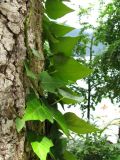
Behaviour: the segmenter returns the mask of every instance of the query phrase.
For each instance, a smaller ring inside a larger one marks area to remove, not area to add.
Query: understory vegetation
[[[75,155],[78,160],[119,160],[120,158],[120,145],[119,143],[115,144],[111,144],[113,143],[109,141],[108,142],[107,137],[100,136],[96,134],[93,134],[88,137],[80,136],[80,137],[75,140],[77,141],[71,141],[68,146],[69,150]]]

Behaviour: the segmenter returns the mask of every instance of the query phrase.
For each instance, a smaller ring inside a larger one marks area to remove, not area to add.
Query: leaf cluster
[[[16,118],[16,124],[18,132],[24,127],[26,122],[33,121],[37,124],[38,120],[43,126],[41,134],[36,131],[28,131],[28,140],[34,152],[41,160],[45,160],[50,157],[57,160],[75,160],[74,156],[66,150],[66,146],[67,142],[66,138],[63,138],[63,135],[69,139],[71,135],[71,131],[75,132],[79,134],[83,134],[95,132],[99,131],[99,129],[78,117],[73,113],[69,112],[63,115],[57,108],[57,103],[66,104],[73,104],[81,102],[81,98],[75,92],[70,89],[69,85],[75,83],[77,80],[85,77],[92,73],[92,70],[87,67],[74,59],[73,54],[73,50],[78,40],[78,37],[73,37],[65,36],[67,33],[74,29],[74,28],[67,26],[63,24],[59,24],[54,21],[59,18],[60,18],[66,14],[74,11],[59,0],[45,0],[44,7],[45,13],[43,17],[43,41],[45,57],[45,71],[39,74],[35,75],[31,70],[27,62],[25,64],[26,74],[29,78],[32,84],[32,87],[30,86],[29,94],[26,100],[26,109],[24,114],[22,118]],[[32,56],[39,60],[41,58],[37,50],[33,49],[29,49]],[[38,82],[38,86],[34,85],[34,82]]]

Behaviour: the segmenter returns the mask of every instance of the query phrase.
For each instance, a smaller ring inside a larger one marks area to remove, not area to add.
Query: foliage
[[[98,29],[99,35],[98,33],[99,37],[99,40],[101,37],[101,41],[106,42],[108,44],[113,44],[114,42],[119,40],[120,28],[120,23],[119,25],[120,17],[119,18],[120,10],[120,1],[118,0],[113,0],[104,8],[106,9],[102,10],[99,22],[100,25]]]
[[[51,152],[50,151],[50,149],[53,145],[52,141],[45,137],[43,137],[41,141],[41,139],[34,142],[35,141],[31,142],[31,143],[33,150],[41,160],[46,160],[47,156],[47,153]]]
[[[119,142],[118,144],[112,144],[111,142],[107,141],[107,138],[105,137],[100,137],[99,135],[91,134],[93,135],[88,135],[90,136],[86,138],[84,137],[80,137],[78,141],[78,138],[75,142],[71,142],[69,146],[68,147],[71,152],[75,155],[78,160],[118,160],[120,157],[119,155],[120,151],[120,146]]]
[[[96,91],[94,95],[95,99],[97,96],[97,101],[100,102],[103,97],[109,97],[113,103],[114,101],[119,102],[120,98],[120,76],[119,72],[120,64],[120,42],[119,38],[120,32],[120,27],[119,20],[120,22],[120,17],[118,16],[120,12],[120,1],[116,0],[113,0],[112,2],[107,5],[104,11],[102,11],[99,23],[100,24],[97,30],[95,35],[96,37],[96,41],[100,41],[105,44],[106,44],[106,49],[103,53],[103,54],[96,57],[93,63],[93,65],[95,68],[94,72],[92,76],[92,87],[93,85]]]
[[[45,58],[45,70],[41,73],[34,73],[31,68],[32,64],[32,58],[37,58],[38,60],[42,60],[41,55],[37,50],[37,48],[34,49],[29,46],[28,41],[28,34],[27,30],[30,24],[30,20],[32,13],[34,9],[31,4],[30,12],[31,11],[25,20],[25,44],[27,48],[27,53],[28,55],[25,64],[25,68],[26,74],[32,84],[29,89],[29,93],[26,99],[26,109],[24,114],[22,118],[16,118],[16,127],[19,132],[23,128],[27,121],[35,121],[36,125],[38,121],[41,122],[42,128],[39,128],[33,132],[29,131],[27,133],[28,140],[33,150],[38,157],[42,160],[48,159],[46,157],[52,157],[50,158],[60,160],[62,159],[67,160],[71,159],[75,159],[73,155],[66,150],[66,139],[62,137],[62,135],[70,137],[71,131],[73,131],[79,134],[82,133],[84,134],[98,131],[97,128],[81,119],[72,113],[67,113],[64,115],[58,110],[57,105],[58,102],[62,104],[66,101],[71,104],[71,102],[77,103],[81,101],[76,94],[70,89],[69,85],[72,84],[78,80],[87,76],[92,73],[92,70],[87,67],[74,59],[73,55],[73,51],[74,47],[78,40],[78,37],[65,37],[64,35],[73,29],[73,28],[61,24],[57,24],[54,20],[63,16],[73,10],[65,5],[62,1],[58,0],[46,0],[44,6],[45,13],[43,17],[43,39]],[[72,121],[69,120],[72,119]]]
[[[76,55],[78,59],[78,61],[80,61],[84,64],[90,65],[90,67],[94,68],[93,73],[92,75],[87,78],[85,78],[86,83],[88,86],[86,89],[79,86],[75,84],[71,86],[77,93],[81,93],[84,98],[84,102],[79,104],[83,110],[88,108],[88,102],[90,106],[90,108],[95,109],[95,107],[102,99],[107,97],[108,99],[109,97],[112,102],[112,103],[120,101],[120,70],[119,72],[120,64],[120,42],[119,38],[120,32],[120,27],[119,25],[120,17],[118,16],[120,11],[120,1],[116,0],[113,0],[112,2],[108,4],[104,10],[105,11],[102,10],[101,16],[99,21],[99,25],[97,29],[96,28],[92,34],[93,37],[85,32],[89,28],[93,29],[93,27],[92,27],[88,24],[83,25],[83,27],[80,31],[79,36],[80,38],[76,47],[75,50]],[[101,41],[104,46],[105,46],[105,49],[101,51],[103,53],[96,53],[100,55],[95,55],[93,50],[95,45],[97,46]],[[91,60],[87,61],[88,62],[83,61],[83,55],[87,55],[85,54],[91,53],[92,56]],[[80,42],[82,41],[83,43]]]
[[[103,87],[98,87],[97,94],[103,95],[108,94],[105,96],[108,96],[112,101],[112,103],[115,99],[115,101],[119,102],[120,98],[119,96],[120,94],[120,75],[119,71],[120,65],[120,38],[119,40],[120,32],[120,25],[119,20],[120,22],[120,16],[118,16],[120,13],[120,1],[118,0],[114,0],[110,3],[109,3],[101,14],[100,20],[99,22],[100,24],[97,30],[96,39],[99,41],[101,41],[107,45],[107,47],[103,54],[95,59],[95,61],[94,65],[95,65],[97,69],[94,75],[96,77],[95,80],[100,75],[101,75],[101,81],[100,79],[98,83]],[[104,81],[104,85],[103,83],[102,81]],[[100,74],[98,74],[99,71]],[[103,86],[101,85],[102,83],[103,85]]]

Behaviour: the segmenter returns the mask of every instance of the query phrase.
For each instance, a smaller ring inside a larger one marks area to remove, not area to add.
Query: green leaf
[[[64,98],[61,100],[64,101],[65,103],[72,104],[79,103],[83,101],[83,98],[80,97],[80,94],[79,96],[74,92],[70,89],[68,88],[64,88],[66,89],[58,89],[59,94],[61,94]]]
[[[40,137],[40,141],[36,141],[32,142],[31,143],[33,150],[40,159],[41,160],[46,160],[47,156],[47,155],[50,151],[50,149],[53,145],[52,141],[46,137],[44,137],[43,136],[42,141]]]
[[[56,93],[56,89],[66,85],[67,84],[62,81],[56,78],[52,77],[45,71],[41,73],[40,76],[41,85],[43,89],[47,91],[52,93]]]
[[[66,138],[61,137],[63,138],[59,137],[56,137],[58,138],[55,140],[54,146],[51,150],[52,154],[54,155],[56,160],[58,159],[59,160],[63,160],[63,155],[67,147],[68,139]]]
[[[115,160],[120,160],[120,156],[119,154]]]
[[[27,76],[33,79],[37,79],[36,75],[32,72],[26,63],[25,62],[25,66],[26,74]]]
[[[57,37],[61,37],[68,33],[69,32],[75,29],[72,27],[67,26],[60,24],[54,23],[56,22],[51,22],[50,25],[50,29],[51,33],[52,33]]]
[[[39,58],[40,58],[40,54],[36,49],[32,48],[31,48],[33,55]]]
[[[43,18],[43,25],[44,33],[43,33],[45,38],[54,43],[58,43],[60,41],[55,37],[61,37],[68,33],[69,32],[75,29],[75,28],[65,25],[56,23],[54,21],[50,21],[45,15]]]
[[[25,111],[25,116],[24,114],[23,119],[24,121],[35,120],[40,120],[42,122],[46,120],[46,119],[50,121],[52,124],[53,120],[53,115],[49,108],[42,102],[39,101],[35,95],[33,96],[30,95],[30,99],[28,96],[28,100],[29,99],[26,104],[27,107]]]
[[[73,50],[79,39],[79,37],[58,37],[60,38],[56,38],[58,39],[58,43],[50,43],[50,47],[52,52],[55,54],[61,53],[65,55],[66,56],[71,56],[73,52]]]
[[[64,158],[64,160],[77,160],[75,156],[70,152],[69,151],[65,151],[63,156]]]
[[[58,43],[59,41],[52,33],[52,31],[51,33],[49,26],[50,28],[50,23],[52,23],[48,20],[50,19],[46,20],[46,17],[44,17],[43,30],[44,28],[44,35],[45,39],[46,39],[52,42],[53,43]]]
[[[66,14],[67,14],[73,11],[74,10],[68,7],[59,0],[46,0],[45,6],[47,15],[51,18],[54,19],[60,18]]]
[[[23,119],[17,118],[16,119],[16,128],[19,133],[21,130],[25,125],[25,121]]]
[[[63,114],[59,111],[53,108],[52,107],[52,112],[54,116],[54,118],[59,125],[63,131],[68,137],[69,133],[68,127]]]
[[[56,55],[55,58],[55,66],[56,72],[53,73],[53,76],[58,78],[62,80],[63,81],[71,83],[75,82],[80,79],[84,78],[89,75],[92,71],[92,70],[85,66],[86,65],[81,64],[72,58],[68,58],[61,55]]]
[[[96,126],[90,124],[77,116],[73,113],[71,112],[67,112],[69,113],[64,114],[65,119],[67,123],[69,129],[74,132],[80,134],[85,134],[94,132],[99,131],[99,129],[95,127]]]

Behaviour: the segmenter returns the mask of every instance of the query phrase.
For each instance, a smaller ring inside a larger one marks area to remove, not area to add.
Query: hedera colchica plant
[[[78,40],[78,37],[71,37],[65,36],[68,32],[72,31],[74,28],[61,24],[56,23],[54,20],[63,16],[68,13],[72,12],[73,10],[65,5],[61,0],[46,0],[44,3],[44,7],[45,13],[43,17],[43,39],[45,58],[45,70],[41,73],[37,75],[31,71],[29,64],[30,56],[28,56],[25,65],[26,74],[29,78],[32,84],[30,87],[30,92],[27,97],[26,102],[26,109],[24,115],[22,119],[18,118],[16,120],[16,124],[18,132],[24,127],[27,121],[34,121],[37,126],[38,121],[41,122],[42,128],[37,130],[29,131],[27,133],[28,140],[35,154],[42,160],[51,159],[62,160],[62,159],[66,160],[75,159],[73,155],[66,150],[66,138],[62,138],[66,136],[69,139],[71,135],[71,131],[75,132],[79,134],[84,134],[99,131],[96,127],[86,122],[78,117],[73,113],[69,112],[63,115],[57,108],[57,103],[66,104],[72,104],[80,102],[81,98],[75,93],[70,89],[69,85],[74,83],[77,80],[85,77],[91,74],[92,70],[76,61],[73,56],[73,49]],[[35,49],[27,46],[28,39],[27,32],[27,27],[29,20],[31,14],[25,19],[25,34],[26,38],[25,40],[27,49],[30,54],[36,58],[40,58],[39,52]],[[35,85],[36,81],[38,85]]]

